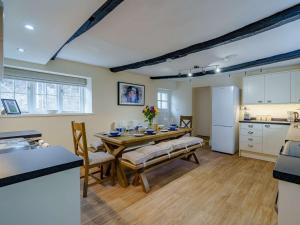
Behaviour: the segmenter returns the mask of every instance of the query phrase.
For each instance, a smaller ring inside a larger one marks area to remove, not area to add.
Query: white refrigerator
[[[239,114],[240,92],[238,87],[232,86],[228,86],[224,87],[212,87],[212,127],[211,142],[212,150],[229,154],[233,154],[236,152],[238,144],[238,126]]]

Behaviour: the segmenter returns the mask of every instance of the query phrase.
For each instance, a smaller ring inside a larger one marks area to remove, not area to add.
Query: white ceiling
[[[10,58],[43,64],[46,64],[53,55],[80,26],[82,24],[95,12],[97,8],[101,6],[105,0],[22,0],[3,0],[4,4],[4,56]],[[25,24],[32,24],[35,28],[34,32],[24,29]],[[18,48],[22,48],[26,51],[20,54],[17,50]]]
[[[113,67],[151,58],[194,44],[214,38],[256,21],[299,3],[299,0],[253,0],[249,1],[229,0],[126,0],[99,23],[87,32],[76,39],[64,48],[58,56],[59,58],[107,67]],[[4,0],[5,10],[5,57],[40,63],[46,63],[56,51],[105,0],[100,1],[94,0],[44,0],[40,1],[28,0]],[[299,20],[267,32],[236,42],[194,54],[168,62],[131,71],[152,76],[169,75],[175,75],[180,71],[195,65],[205,66],[210,65],[217,65],[226,66],[249,61],[290,51],[300,49],[300,20]],[[27,23],[35,24],[36,28],[32,33],[22,28]],[[221,59],[232,54],[238,55],[227,63]],[[25,52],[21,54],[15,50],[19,47],[25,48]]]

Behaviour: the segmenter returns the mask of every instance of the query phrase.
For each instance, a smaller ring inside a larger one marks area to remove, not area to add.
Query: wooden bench
[[[134,171],[135,172],[135,176],[133,180],[133,185],[138,186],[141,182],[144,192],[147,192],[146,193],[150,191],[150,187],[146,176],[145,173],[152,169],[170,162],[179,159],[189,159],[189,162],[192,157],[193,157],[194,161],[194,163],[199,164],[199,162],[195,153],[198,150],[202,147],[202,141],[200,144],[196,144],[182,148],[178,149],[176,149],[166,154],[166,153],[146,161],[145,162],[136,164],[128,160],[129,159],[119,158],[119,159],[121,170],[129,169]]]

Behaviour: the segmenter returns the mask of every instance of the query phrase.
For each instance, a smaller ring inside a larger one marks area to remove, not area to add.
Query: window
[[[29,112],[28,96],[28,92],[29,82],[25,81],[8,79],[3,79],[3,81],[1,83],[0,93],[0,97],[3,99],[16,99],[19,105],[21,111],[27,113],[25,112]]]
[[[162,91],[158,91],[157,94],[157,107],[160,109],[168,109],[169,107],[168,94],[165,90],[164,92]]]
[[[159,116],[158,114],[157,122],[160,124],[168,125],[170,121],[171,112],[170,109],[170,91],[166,89],[159,89],[157,92],[157,106],[160,111]]]
[[[6,79],[6,78],[1,81],[0,96],[1,98],[16,99],[19,105],[20,109],[22,113],[48,113],[48,110],[56,110],[61,113],[65,112],[70,113],[77,113],[84,112],[85,100],[85,94],[86,86],[70,85],[56,83],[42,82],[30,81],[14,79]]]

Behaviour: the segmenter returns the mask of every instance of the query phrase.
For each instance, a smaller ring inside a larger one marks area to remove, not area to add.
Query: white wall
[[[176,89],[172,91],[171,107],[171,111],[173,116],[178,122],[180,115],[184,115],[188,116],[192,115],[192,90],[191,85],[188,80],[185,82],[176,82]]]
[[[212,111],[211,113],[212,105],[211,88],[209,87],[200,87],[196,88],[193,88],[193,131],[195,135],[198,135],[211,136],[211,127]]]
[[[117,82],[122,81],[136,83],[145,85],[145,104],[154,104],[153,91],[151,85],[151,80],[146,76],[126,72],[116,73],[112,73],[107,69],[95,66],[57,59],[54,61],[50,61],[47,65],[33,64],[20,61],[10,60],[5,60],[5,65],[16,66],[26,68],[30,68],[54,72],[84,76],[92,78],[93,102],[93,110],[94,114],[90,115],[72,116],[55,116],[47,117],[43,116],[27,117],[0,118],[0,131],[11,131],[29,129],[35,129],[41,131],[45,140],[51,144],[64,146],[72,151],[73,147],[70,124],[72,120],[86,122],[87,132],[89,141],[96,140],[93,136],[94,133],[110,129],[111,122],[118,120],[139,120],[143,121],[142,106],[117,106]]]

